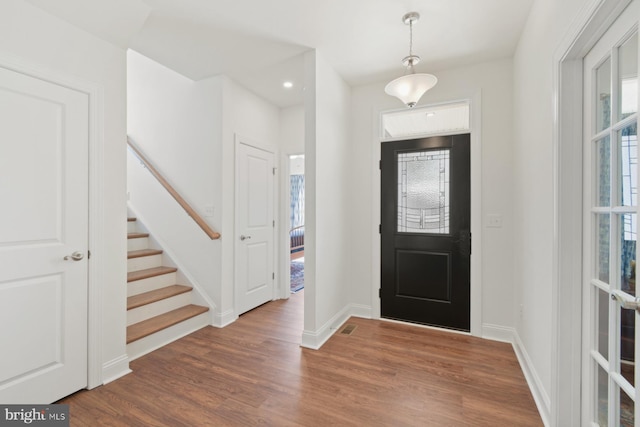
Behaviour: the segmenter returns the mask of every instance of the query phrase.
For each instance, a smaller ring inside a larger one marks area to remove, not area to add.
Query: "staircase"
[[[178,283],[178,268],[163,265],[167,259],[161,249],[150,248],[149,233],[139,232],[137,218],[128,218],[128,252],[127,269],[128,273],[127,310],[127,353],[131,361],[209,324],[209,307],[193,304],[192,288]]]

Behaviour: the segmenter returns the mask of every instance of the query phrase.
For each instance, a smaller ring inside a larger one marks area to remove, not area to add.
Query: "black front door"
[[[462,134],[382,143],[381,169],[381,313],[383,317],[466,331],[470,331],[470,264],[471,244],[470,221],[470,134]]]

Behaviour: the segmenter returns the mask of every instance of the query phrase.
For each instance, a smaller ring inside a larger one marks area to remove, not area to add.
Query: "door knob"
[[[243,241],[247,239],[249,239],[252,237],[250,236],[241,235],[240,238],[241,241]]]
[[[80,261],[81,260],[84,258],[84,254],[81,252],[77,251],[75,252],[74,252],[70,255],[65,256],[63,259],[66,260]]]

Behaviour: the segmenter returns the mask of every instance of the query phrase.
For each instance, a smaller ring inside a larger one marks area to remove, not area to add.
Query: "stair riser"
[[[210,313],[206,312],[186,320],[170,327],[157,332],[146,337],[133,342],[127,345],[127,354],[130,361],[138,358],[152,351],[170,343],[208,325],[210,321]]]
[[[191,292],[181,294],[136,308],[127,311],[127,326],[152,318],[187,305],[191,304]]]
[[[146,237],[142,238],[139,238],[127,239],[127,251],[146,249],[149,247],[149,239]]]
[[[145,279],[129,282],[127,288],[127,296],[137,295],[138,294],[151,291],[176,284],[177,279],[175,271],[174,273],[165,274]]]
[[[136,222],[134,221],[128,221],[127,224],[127,231],[128,233],[135,232],[137,231],[136,226]]]
[[[151,256],[147,256],[129,259],[127,261],[127,271],[130,272],[162,266],[162,255],[153,255]]]

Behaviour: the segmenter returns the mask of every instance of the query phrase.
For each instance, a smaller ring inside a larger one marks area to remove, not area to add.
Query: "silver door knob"
[[[84,258],[84,254],[81,252],[77,251],[75,252],[74,252],[70,255],[65,256],[63,259],[66,260],[80,261],[81,260]]]
[[[241,241],[243,241],[247,239],[249,239],[252,237],[250,236],[241,235],[240,238]]]
[[[611,298],[616,301],[620,304],[621,308],[635,310],[640,311],[640,299],[627,294],[619,290],[614,290],[611,294]]]

